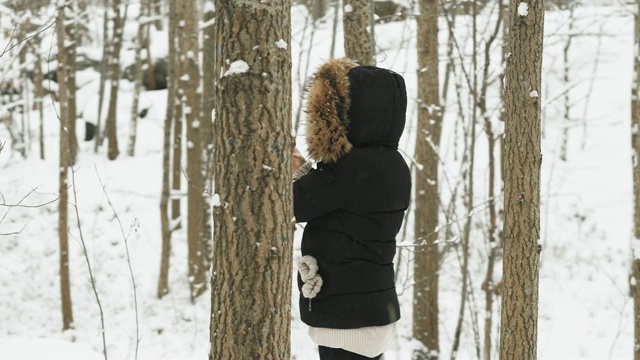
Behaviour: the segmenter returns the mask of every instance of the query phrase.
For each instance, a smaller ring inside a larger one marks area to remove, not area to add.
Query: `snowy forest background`
[[[99,103],[103,51],[113,28],[114,11],[101,1],[84,1],[83,10],[73,15],[83,35],[77,45],[77,159],[69,176],[71,190],[68,225],[70,285],[74,320],[72,329],[62,332],[58,232],[59,124],[58,83],[53,75],[58,67],[56,28],[57,4],[47,1],[0,1],[0,232],[0,359],[52,358],[103,359],[103,340],[112,359],[194,359],[208,356],[211,301],[208,290],[194,298],[188,275],[187,217],[181,218],[182,227],[172,232],[167,294],[157,298],[162,241],[159,206],[162,189],[164,120],[167,106],[168,6],[163,0],[122,0],[118,8],[124,17],[117,112],[120,153],[116,160],[108,160],[107,141],[97,147],[96,140],[82,141],[95,123],[104,131],[111,85],[107,78],[102,107]],[[541,100],[542,106],[541,252],[538,345],[539,359],[630,359],[633,354],[633,301],[629,289],[633,211],[631,124],[635,2],[618,0],[546,0]],[[478,123],[476,137],[471,141],[472,96],[466,78],[475,58],[483,68],[487,43],[498,18],[499,0],[477,1],[476,27],[479,43],[474,53],[472,34],[474,21],[467,2],[447,0],[439,17],[440,80],[449,78],[440,148],[441,167],[440,262],[440,358],[475,359],[484,355],[485,293],[483,289],[488,263],[488,160],[484,119],[489,119],[497,135],[501,134],[500,76],[503,70],[501,33],[489,48],[487,108]],[[290,47],[292,62],[292,120],[298,146],[304,154],[304,89],[313,70],[329,58],[343,56],[342,5],[328,2],[324,10],[301,2],[291,5],[292,37],[277,46]],[[413,161],[416,133],[417,86],[416,3],[405,1],[389,9],[390,1],[382,1],[375,22],[376,64],[404,75],[410,98],[401,150],[414,171],[419,165]],[[415,246],[412,209],[398,238],[397,283],[403,314],[397,340],[384,359],[409,359],[419,345],[412,335],[413,255]],[[297,316],[298,291],[292,280],[292,359],[315,359],[318,353]],[[501,298],[498,291],[491,312],[492,358],[498,358],[496,351]],[[204,13],[214,10],[212,1],[199,1],[199,27],[204,34],[213,24]],[[136,94],[136,71],[149,73],[148,63],[154,64],[156,89],[152,91],[147,74],[138,98]],[[465,249],[461,241],[465,219],[471,219],[467,269],[462,272]],[[460,335],[456,338],[464,271],[469,275]],[[467,202],[469,158],[475,158],[472,209]],[[172,192],[172,199],[182,198],[182,213],[187,213],[186,185]],[[500,258],[498,253],[492,282],[500,283]],[[301,226],[297,226],[293,257],[298,257]],[[143,33],[150,45],[135,56]],[[133,132],[138,136],[132,151],[127,149]],[[214,192],[208,191],[209,202],[215,206]],[[36,66],[43,72],[38,85]]]

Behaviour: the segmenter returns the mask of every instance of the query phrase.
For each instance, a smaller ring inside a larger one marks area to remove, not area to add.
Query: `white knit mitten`
[[[302,287],[302,292],[304,297],[310,299],[314,298],[320,290],[323,283],[321,276],[317,272],[319,268],[318,267],[317,260],[313,257],[309,255],[304,255],[298,262],[298,267],[301,277],[304,283]]]
[[[298,262],[298,268],[301,275],[302,280],[305,282],[313,278],[317,274],[318,268],[317,261],[313,256],[307,255],[301,258]]]
[[[305,282],[302,288],[303,295],[305,298],[312,299],[318,294],[320,290],[323,283],[323,281],[319,274],[316,274],[316,276],[309,280]]]

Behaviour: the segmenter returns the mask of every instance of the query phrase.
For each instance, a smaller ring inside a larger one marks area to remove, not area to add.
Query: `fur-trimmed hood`
[[[308,94],[306,136],[308,150],[312,159],[324,162],[334,162],[347,153],[354,147],[372,146],[374,145],[390,147],[397,149],[399,140],[404,129],[407,100],[404,79],[398,74],[389,70],[371,66],[361,66],[346,57],[330,61],[320,66],[314,75]]]

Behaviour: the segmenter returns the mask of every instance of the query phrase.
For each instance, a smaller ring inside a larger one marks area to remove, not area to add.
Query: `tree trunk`
[[[65,17],[65,6],[59,6],[56,25],[56,29],[58,52],[58,61],[57,74],[59,86],[59,102],[60,106],[59,115],[60,130],[59,139],[59,197],[58,226],[60,253],[60,271],[61,301],[63,330],[67,330],[73,328],[73,317],[70,287],[69,261],[68,224],[68,170],[70,158],[69,148],[68,105],[68,90],[67,61],[65,49],[65,31],[64,27]]]
[[[124,21],[126,18],[126,10],[124,20],[120,13],[121,0],[112,0],[112,6],[115,15],[113,21],[113,34],[111,43],[110,76],[110,84],[111,90],[108,110],[106,131],[108,140],[108,160],[114,160],[118,157],[119,153],[117,134],[117,110],[118,94],[120,74],[120,53],[122,46]]]
[[[542,160],[540,126],[540,98],[544,13],[543,0],[531,0],[526,3],[519,0],[511,0],[510,16],[510,54],[506,66],[505,101],[505,175],[504,182],[505,190],[504,207],[505,211],[504,238],[503,284],[504,288],[501,316],[500,359],[536,359],[537,348],[538,289],[540,242],[540,169]]]
[[[418,21],[418,61],[419,65],[418,80],[418,128],[416,139],[415,160],[423,166],[416,171],[415,188],[415,227],[414,232],[416,240],[421,246],[416,247],[414,262],[413,329],[414,336],[425,348],[414,353],[414,359],[439,359],[439,314],[438,287],[439,256],[438,245],[434,244],[438,238],[437,228],[440,203],[438,184],[438,149],[440,140],[442,117],[439,98],[438,49],[438,0],[421,0]]]
[[[501,0],[497,4],[498,16],[493,33],[484,45],[484,63],[482,77],[482,86],[479,94],[478,109],[484,120],[484,130],[487,136],[489,167],[488,190],[488,199],[487,204],[489,212],[488,237],[488,253],[487,266],[482,288],[485,294],[484,339],[483,360],[491,360],[492,356],[493,339],[492,334],[493,329],[495,292],[494,271],[499,251],[502,243],[498,223],[498,205],[495,200],[496,184],[501,184],[501,179],[496,171],[498,167],[496,163],[496,154],[499,135],[495,134],[492,118],[487,108],[487,94],[490,82],[489,69],[492,63],[491,59],[492,45],[498,37],[503,26],[504,11]]]
[[[199,47],[198,39],[199,25],[197,0],[185,0],[178,3],[176,11],[179,22],[179,53],[178,93],[182,100],[186,128],[187,146],[187,166],[186,170],[188,183],[187,191],[188,223],[187,221],[188,261],[189,265],[188,272],[192,300],[194,299],[206,290],[206,276],[208,268],[206,266],[205,245],[208,240],[205,235],[204,202],[203,149],[201,131],[202,124],[200,119],[201,109],[201,92],[197,92],[200,85],[199,63],[198,59]]]
[[[216,193],[214,200],[214,254],[212,278],[211,359],[256,359],[261,358],[290,359],[290,337],[293,225],[291,160],[294,140],[291,134],[291,61],[290,44],[286,43],[291,37],[290,1],[274,0],[267,3],[216,0],[217,45],[220,56],[216,60],[216,69],[222,69],[223,75],[217,80],[214,164]]]
[[[171,206],[171,217],[175,229],[181,228],[181,196],[182,164],[182,133],[183,121],[182,104],[180,100],[181,95],[179,92],[177,79],[178,55],[178,41],[179,35],[178,30],[177,3],[169,0],[169,24],[173,22],[174,26],[173,30],[169,29],[170,35],[170,42],[169,47],[174,46],[174,57],[169,56],[168,65],[168,71],[175,74],[172,78],[174,88],[176,89],[175,95],[167,100],[174,102],[173,110],[174,122],[173,137],[174,135],[173,146],[172,171],[172,188],[173,192]]]
[[[147,90],[156,90],[157,86],[155,76],[155,71],[153,61],[151,54],[150,47],[151,42],[150,31],[151,26],[147,22],[143,43],[143,47],[146,51],[147,75]],[[145,8],[149,17],[153,16],[153,10],[154,6],[152,0],[146,0],[146,5],[143,5]],[[159,20],[161,29],[162,20]]]
[[[175,3],[170,1],[170,12],[168,30],[168,47],[169,51],[168,58],[167,90],[168,90],[165,121],[164,124],[162,192],[160,202],[162,241],[161,259],[157,295],[160,299],[169,292],[169,277],[171,244],[171,235],[173,230],[170,224],[168,208],[170,197],[171,153],[172,148],[171,139],[172,124],[174,120],[176,89],[176,48],[175,44],[176,32],[176,18],[174,9]]]
[[[35,88],[34,90],[35,94],[34,99],[34,109],[38,111],[39,119],[39,128],[38,135],[39,139],[40,157],[43,161],[45,158],[44,126],[43,104],[44,98],[44,88],[43,84],[44,78],[42,70],[42,64],[38,46],[33,46],[34,58],[35,58],[34,71],[34,84]]]
[[[69,21],[65,27],[66,38],[65,53],[66,51],[65,60],[66,74],[68,78],[67,84],[68,104],[67,120],[69,141],[70,159],[70,165],[75,165],[78,151],[78,142],[76,132],[77,113],[76,98],[76,70],[77,26],[77,6],[73,5],[67,5],[66,13],[71,13],[73,20]]]
[[[172,223],[175,223],[175,228],[178,229],[182,227],[181,212],[181,200],[183,196],[181,192],[181,186],[183,174],[182,171],[182,153],[183,131],[183,109],[181,101],[178,98],[178,93],[176,89],[176,96],[173,101],[175,102],[174,107],[173,151],[172,166],[172,191],[173,189],[171,208],[171,213]],[[177,77],[174,79],[176,88],[177,89]]]
[[[163,24],[161,18],[164,16],[163,11],[163,6],[164,0],[152,0],[152,4],[153,10],[151,13],[155,16],[159,17],[161,19],[159,19],[154,22],[154,26],[155,26],[157,30],[161,31],[163,28]],[[175,1],[170,0],[168,1],[169,5],[169,8],[171,8],[171,3]]]
[[[343,16],[344,42],[345,52],[346,56],[364,65],[375,65],[375,45],[372,41],[372,35],[368,30],[371,23],[371,17],[370,13],[372,10],[369,0],[344,0]]]
[[[28,81],[26,73],[26,64],[28,47],[22,46],[18,53],[19,82],[20,98],[24,100],[24,104],[16,107],[20,111],[21,117],[21,122],[19,136],[19,140],[21,144],[20,149],[23,157],[27,158],[31,149],[30,129],[28,89]],[[24,39],[27,35],[26,22],[23,22],[19,27],[18,39]],[[26,16],[26,15],[22,10],[19,15]]]
[[[636,12],[634,26],[635,48],[634,59],[634,74],[632,90],[631,119],[631,138],[633,153],[632,163],[633,167],[634,212],[634,237],[631,248],[633,252],[632,256],[630,286],[631,294],[633,298],[634,308],[634,347],[633,351],[635,360],[640,360],[640,290],[637,283],[640,281],[640,159],[638,158],[640,153],[640,107],[638,103],[640,76],[640,12]],[[640,0],[636,0],[637,10],[640,11]]]
[[[99,148],[102,144],[103,136],[103,132],[101,123],[102,115],[102,109],[104,101],[104,90],[109,67],[108,64],[110,63],[109,59],[111,58],[110,43],[108,33],[108,12],[109,0],[104,0],[103,7],[104,5],[103,22],[103,44],[102,58],[100,64],[100,76],[98,100],[98,105],[97,120],[95,130],[95,143],[94,150],[97,154]]]
[[[329,6],[329,1],[325,0],[310,0],[308,5],[307,6],[310,10],[311,11],[314,22],[318,20],[323,17],[326,13]]]
[[[203,29],[203,82],[202,110],[203,136],[203,144],[205,151],[205,194],[211,194],[213,186],[213,173],[212,160],[214,144],[213,122],[212,118],[215,107],[215,55],[216,33],[215,22],[214,0],[205,3],[204,16],[204,24],[210,25]],[[211,246],[212,242],[213,230],[211,204],[208,196],[205,200],[205,204],[203,212],[205,217],[205,234],[208,239],[205,251],[205,257],[208,269],[211,264],[212,254],[213,250]]]
[[[134,88],[133,101],[131,113],[130,128],[128,150],[127,152],[129,156],[133,157],[135,153],[135,149],[137,137],[137,128],[139,101],[142,85],[143,74],[142,51],[146,42],[145,38],[146,36],[145,29],[148,25],[141,23],[149,15],[145,12],[150,7],[145,3],[150,0],[143,0],[140,6],[140,12],[138,18],[138,27],[136,41],[134,75]]]

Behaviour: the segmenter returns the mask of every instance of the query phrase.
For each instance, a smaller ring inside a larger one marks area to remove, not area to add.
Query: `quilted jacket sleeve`
[[[328,213],[344,207],[347,200],[347,193],[344,179],[340,179],[337,172],[333,167],[326,164],[318,163],[318,169],[312,169],[305,175],[293,183],[294,203],[294,214],[297,222],[306,222]]]

